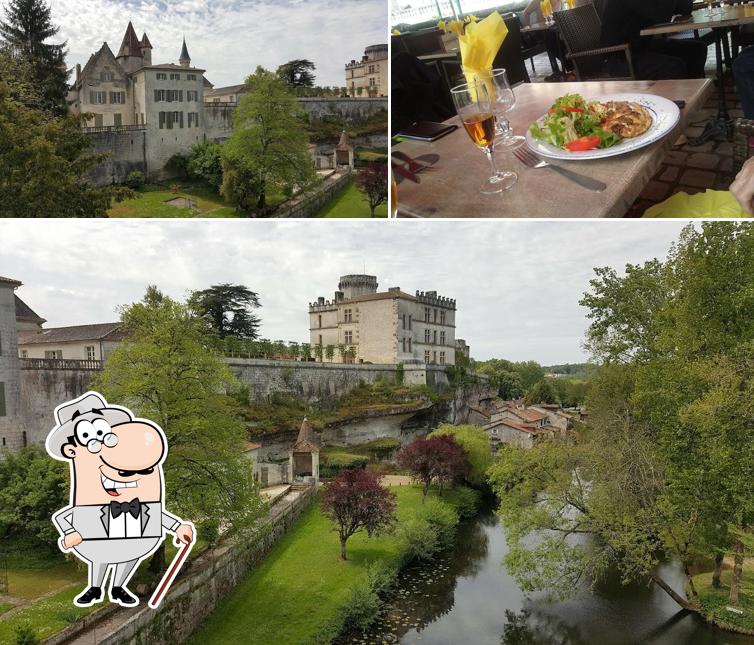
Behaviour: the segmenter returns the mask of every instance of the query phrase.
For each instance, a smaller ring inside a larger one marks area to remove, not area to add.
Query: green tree
[[[30,447],[14,452],[8,452],[0,462],[0,541],[14,539],[40,547],[56,548],[56,542],[59,535],[50,519],[53,513],[68,503],[69,492],[68,469],[66,465],[49,457],[42,449]]]
[[[223,180],[222,153],[222,144],[211,142],[201,142],[192,146],[189,156],[187,169],[188,173],[191,178],[200,180],[206,182],[214,191],[219,193]]]
[[[225,284],[213,285],[207,289],[192,292],[189,301],[189,306],[200,315],[210,328],[222,338],[229,336],[237,338],[254,339],[258,337],[258,331],[261,323],[260,319],[253,311],[261,306],[258,294],[252,291],[243,285]]]
[[[333,361],[335,354],[336,347],[333,344],[329,344],[325,346],[325,356],[328,361],[331,362]]]
[[[133,196],[133,192],[125,188],[95,187],[83,180],[85,173],[99,163],[103,157],[89,154],[91,142],[81,131],[83,117],[73,116],[51,119],[40,110],[28,107],[11,96],[11,88],[0,79],[0,169],[0,216],[9,217],[104,217],[113,199],[118,200]],[[34,90],[24,90],[29,85],[15,78],[13,91],[17,97],[33,95]],[[0,56],[0,64],[8,59]]]
[[[324,353],[324,349],[322,345],[323,344],[317,344],[313,346],[314,351],[314,354],[315,358],[318,362],[322,362]]]
[[[284,64],[278,67],[276,74],[283,82],[292,87],[299,88],[313,88],[315,76],[313,72],[316,68],[314,63],[305,59],[295,59]]]
[[[534,361],[528,361],[524,362],[518,362],[513,364],[513,368],[516,373],[518,373],[521,387],[524,392],[529,390],[534,385],[543,379],[544,379],[545,375],[544,371],[540,364]]]
[[[470,471],[467,477],[468,482],[475,487],[481,487],[485,485],[487,471],[492,462],[492,458],[489,437],[482,427],[470,425],[457,425],[443,424],[430,434],[429,437],[448,435],[453,436],[458,444],[463,448],[471,467]]]
[[[490,384],[498,389],[498,395],[505,400],[510,400],[519,398],[525,393],[521,383],[521,376],[515,368],[514,364],[509,361],[502,359],[492,359],[487,361],[477,363],[475,368],[479,373],[487,375],[490,380]]]
[[[235,111],[233,133],[223,148],[223,176],[222,194],[242,212],[264,215],[268,214],[268,198],[291,192],[295,189],[306,191],[316,182],[316,173],[307,146],[308,142],[302,108],[288,92],[285,85],[275,74],[258,67],[255,73],[246,79],[246,92]]]
[[[47,42],[59,32],[59,28],[52,23],[51,10],[45,0],[10,0],[5,10],[6,19],[0,23],[0,35],[16,57],[28,62],[30,75],[28,81],[39,90],[41,103],[38,107],[52,116],[64,117],[67,110],[67,80],[68,74],[65,63],[65,43],[51,44]]]
[[[121,317],[127,339],[114,350],[93,385],[110,400],[129,407],[142,416],[158,423],[166,434],[169,450],[164,467],[167,504],[180,515],[195,522],[201,536],[206,522],[210,535],[217,524],[240,532],[249,529],[265,510],[248,461],[241,451],[247,434],[236,401],[224,392],[231,392],[240,387],[228,367],[209,347],[205,324],[189,307],[165,296],[154,287],[149,287],[142,301],[121,308]],[[155,560],[159,563],[165,555],[163,550]]]
[[[554,387],[550,379],[543,379],[533,385],[527,392],[524,401],[525,405],[533,405],[543,403],[553,404],[558,402],[558,398]]]

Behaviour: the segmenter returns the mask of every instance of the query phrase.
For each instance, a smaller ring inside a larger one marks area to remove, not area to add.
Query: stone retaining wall
[[[351,179],[351,169],[347,168],[326,178],[320,186],[314,191],[292,199],[280,205],[274,212],[274,217],[285,218],[304,218],[313,216],[326,204],[330,202],[340,192],[345,189]]]
[[[106,158],[87,173],[85,178],[96,185],[123,184],[131,171],[139,171],[147,175],[147,129],[105,129],[99,130],[94,128],[84,134],[92,143],[92,147],[89,152],[93,155],[106,154]]]

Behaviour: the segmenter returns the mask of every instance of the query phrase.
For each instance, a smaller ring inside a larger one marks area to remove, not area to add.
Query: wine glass
[[[489,74],[482,75],[479,79],[484,82],[489,81],[494,89],[493,110],[496,117],[496,137],[495,145],[498,150],[502,149],[508,151],[525,144],[525,137],[515,135],[509,121],[505,115],[516,106],[516,96],[508,80],[505,68],[491,69]]]
[[[485,154],[490,164],[491,172],[489,178],[484,181],[480,188],[481,194],[497,194],[512,187],[517,181],[516,173],[508,171],[499,171],[495,165],[494,156],[495,134],[495,115],[493,110],[494,88],[490,88],[491,84],[475,79],[473,81],[459,85],[451,89],[451,94],[456,109],[466,131],[472,140]]]

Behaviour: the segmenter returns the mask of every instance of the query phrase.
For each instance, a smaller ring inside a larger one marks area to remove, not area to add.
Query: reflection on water
[[[395,643],[419,645],[584,645],[601,644],[630,645],[641,643],[656,645],[754,645],[754,638],[729,634],[708,626],[694,615],[679,611],[674,602],[661,590],[644,585],[622,586],[616,578],[605,580],[592,593],[584,592],[565,602],[552,603],[541,597],[525,597],[501,563],[507,550],[504,533],[494,512],[488,511],[461,527],[455,550],[433,563],[408,568],[400,574],[396,589],[374,626],[365,634],[351,634],[340,640],[340,644],[378,644]],[[679,591],[683,586],[683,576],[679,569],[669,564],[662,567],[663,576]]]

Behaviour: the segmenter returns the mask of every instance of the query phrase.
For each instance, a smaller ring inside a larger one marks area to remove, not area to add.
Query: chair
[[[506,68],[508,79],[511,85],[517,85],[523,82],[530,83],[530,78],[525,63],[523,48],[520,19],[517,15],[511,14],[504,18],[508,30],[508,34],[498,52],[493,63],[493,68]]]
[[[737,175],[748,158],[752,156],[752,147],[751,143],[754,136],[754,120],[743,118],[735,118],[734,123],[733,154],[733,172]]]
[[[390,41],[395,45],[397,39],[399,42],[399,47],[393,50],[396,53],[401,51],[406,52],[418,57],[426,55],[441,53],[445,51],[445,47],[442,40],[442,35],[438,28],[414,32],[410,32],[393,37]]]
[[[554,19],[567,48],[567,57],[573,61],[578,81],[611,79],[612,80],[636,80],[630,46],[628,43],[609,47],[601,47],[602,24],[595,5],[590,3],[565,11],[554,12]],[[618,54],[623,54],[629,75],[616,77],[606,72],[606,64],[610,56]]]

